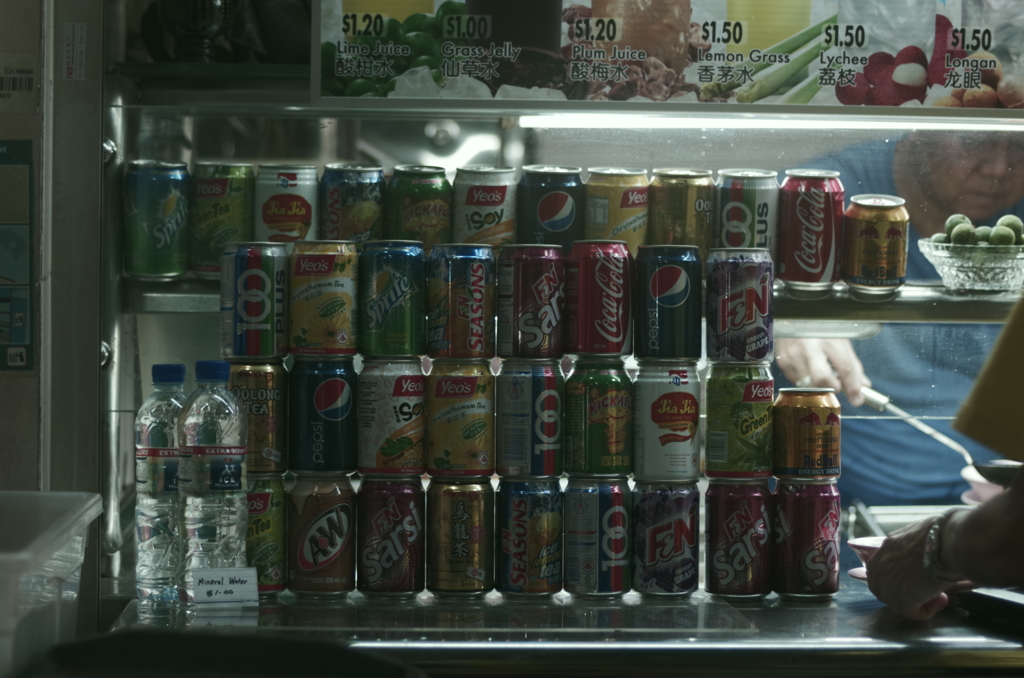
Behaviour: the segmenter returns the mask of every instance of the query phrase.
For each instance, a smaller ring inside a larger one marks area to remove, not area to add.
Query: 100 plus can
[[[699,360],[702,352],[701,322],[702,290],[702,264],[696,247],[679,245],[641,246],[635,263],[636,277],[633,326],[634,335],[633,347],[636,358],[670,358]]]
[[[315,357],[297,356],[289,377],[289,400],[291,412],[289,430],[289,467],[292,472],[330,474],[350,473],[356,470],[358,437],[357,376],[351,359],[325,360]]]
[[[141,280],[167,281],[179,278],[188,271],[188,243],[189,201],[192,191],[187,165],[183,163],[167,163],[150,160],[139,160],[130,162],[125,175],[124,192],[125,239],[124,244],[124,267],[127,274]]]
[[[909,230],[909,216],[904,199],[896,196],[867,194],[853,196],[844,216],[844,237],[842,278],[850,287],[851,297],[871,300],[880,300],[892,297],[905,282],[908,256]]]
[[[625,369],[622,359],[616,357],[601,359],[587,356],[579,358],[566,382],[565,427],[565,467],[568,474],[599,475],[627,475],[633,471],[633,385]]]
[[[841,407],[833,388],[786,388],[780,390],[773,406],[773,436],[774,476],[782,478],[791,477],[809,480],[815,478],[838,477],[841,472]]]
[[[537,243],[547,245],[561,245],[563,252],[568,252],[574,241],[583,238],[586,198],[586,187],[580,177],[581,167],[530,165],[523,167],[523,174],[518,186],[516,240],[520,243]]]
[[[337,240],[350,241],[361,247],[366,241],[383,239],[384,235],[384,202],[386,187],[382,166],[334,163],[326,165],[319,189],[319,238],[323,240]]]
[[[631,254],[635,257],[639,246],[645,244],[648,230],[648,183],[646,171],[639,169],[605,168],[590,168],[586,188],[586,219],[585,238],[589,240],[608,239],[625,241]]]
[[[287,545],[286,534],[286,509],[287,497],[282,476],[278,474],[253,474],[248,475],[248,525],[246,537],[247,565],[257,569],[258,591],[262,597],[284,591],[287,561],[286,554]]]
[[[364,355],[422,355],[425,351],[425,309],[426,286],[424,252],[422,242],[389,240],[365,243],[359,255],[358,273],[359,309],[358,335],[360,352]]]
[[[575,242],[565,261],[566,287],[566,314],[567,324],[564,339],[566,353],[627,354],[631,352],[632,341],[631,328],[631,308],[633,260],[624,241],[588,241]]]
[[[631,494],[626,476],[616,478],[598,479],[570,477],[563,500],[564,514],[564,572],[565,590],[573,595],[594,596],[619,596],[629,591],[632,583],[631,524],[630,518]]]
[[[451,242],[451,212],[452,188],[446,177],[444,168],[436,166],[401,165],[396,167],[387,191],[385,233],[387,238],[416,240],[422,242],[427,255],[437,243]]]
[[[707,382],[706,458],[705,474],[710,478],[766,478],[772,475],[773,463],[773,413],[774,381],[768,364],[744,364],[712,363]]]
[[[306,477],[300,474],[288,494],[288,589],[294,594],[305,597],[337,597],[353,590],[355,586],[356,497],[349,479],[343,475]]]
[[[774,589],[783,599],[829,599],[839,590],[841,502],[835,479],[804,481],[779,480],[774,495]]]
[[[633,544],[633,589],[643,594],[662,595],[687,595],[695,591],[698,585],[699,555],[699,515],[700,493],[695,482],[685,483],[654,483],[638,480],[632,494]]]
[[[718,246],[718,231],[715,210],[718,190],[710,170],[692,169],[654,169],[654,176],[649,189],[649,221],[647,242],[652,245],[688,245],[698,247],[701,262],[706,260],[709,250]]]
[[[189,268],[200,279],[219,279],[221,272],[221,255],[226,242],[244,242],[253,240],[253,206],[255,190],[255,175],[251,164],[209,163],[196,163],[193,181],[193,201],[190,209],[191,221],[189,227]]]
[[[737,248],[755,248],[768,249],[774,259],[776,250],[779,192],[776,171],[753,169],[726,169],[719,172],[720,181],[718,204],[720,236],[718,247]]]
[[[561,357],[563,351],[564,279],[564,265],[560,246],[519,244],[503,246],[497,264],[497,355],[504,358],[537,358],[552,359]]]
[[[239,401],[246,413],[248,423],[247,446],[247,471],[254,474],[283,473],[287,470],[287,371],[282,363],[267,363],[263,364],[232,364],[230,370],[229,389]]]
[[[563,503],[559,480],[555,478],[550,480],[518,480],[502,479],[496,495],[496,540],[500,546],[496,556],[495,588],[502,593],[523,594],[554,594],[562,590],[562,523]]]
[[[700,384],[696,361],[656,361],[642,358],[634,385],[634,415],[633,422],[634,444],[634,474],[637,480],[654,481],[694,481],[700,476]]]
[[[455,243],[481,243],[495,246],[515,241],[516,227],[516,192],[515,169],[510,167],[495,167],[483,165],[472,165],[458,168],[455,180],[452,186],[452,236]]]
[[[830,295],[834,283],[839,281],[841,276],[845,192],[837,171],[811,169],[786,170],[786,177],[780,188],[778,228],[778,278],[791,293],[802,298],[821,298]]]
[[[463,361],[442,359],[435,361],[427,380],[427,421],[426,471],[433,476],[479,476],[490,477],[494,472],[495,460],[494,439],[494,380],[487,360]]]
[[[710,252],[707,266],[706,305],[706,335],[707,353],[709,361],[740,362],[752,362],[769,361],[774,357],[773,264],[767,249],[717,249]]]
[[[705,496],[706,520],[705,552],[706,560],[705,589],[709,593],[735,599],[759,599],[771,592],[773,583],[772,536],[772,504],[766,481],[738,481],[712,479]]]
[[[481,481],[442,479],[431,479],[427,492],[428,522],[428,543],[427,588],[434,593],[481,595],[491,590],[494,585],[494,492],[488,478]]]
[[[384,478],[364,475],[357,496],[358,532],[357,555],[358,587],[361,592],[370,593],[413,595],[424,589],[425,565],[425,496],[421,478]]]
[[[495,264],[493,249],[490,245],[446,244],[435,246],[428,259],[427,276],[427,353],[434,358],[490,359],[495,355],[494,340],[494,314]]]
[[[228,243],[221,258],[222,273],[220,291],[221,325],[221,355],[230,359],[255,359],[266,360],[282,358],[287,354],[288,292],[288,258],[283,245],[272,243]]]
[[[356,322],[357,310],[357,255],[355,243],[336,241],[306,241],[295,244],[290,261],[290,352],[294,354],[337,356],[355,354],[357,350]]]
[[[366,359],[359,377],[358,399],[359,429],[358,470],[360,474],[421,475],[424,471],[424,438],[426,430],[425,378],[419,358]]]
[[[564,379],[557,361],[510,359],[503,362],[501,373],[495,379],[497,391],[496,410],[496,472],[502,476],[557,477],[562,475],[563,467],[562,440],[562,419],[564,392]]]
[[[318,223],[318,181],[316,166],[268,165],[259,165],[255,194],[255,239],[285,244],[289,255],[294,242],[307,239]]]

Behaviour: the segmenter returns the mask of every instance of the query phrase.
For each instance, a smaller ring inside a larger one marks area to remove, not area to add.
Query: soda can
[[[425,494],[420,477],[403,478],[363,476],[357,496],[358,534],[358,587],[361,592],[371,594],[414,595],[424,589],[425,555]]]
[[[633,268],[633,258],[624,241],[576,241],[565,261],[566,287],[566,320],[565,351],[569,353],[630,354],[632,345],[631,320],[631,303]]]
[[[469,476],[490,477],[494,472],[495,463],[494,446],[494,381],[488,361],[436,360],[427,379],[427,396],[426,472],[433,476]]]
[[[883,300],[892,298],[905,283],[909,240],[909,216],[904,199],[896,196],[866,194],[852,197],[844,218],[844,234],[842,278],[849,285],[851,297],[863,300]]]
[[[688,245],[698,247],[700,261],[706,261],[710,249],[718,246],[717,220],[715,210],[718,190],[710,170],[694,169],[654,169],[654,176],[649,189],[649,221],[647,242],[651,245]]]
[[[284,591],[285,587],[287,541],[286,536],[286,508],[287,497],[282,476],[276,473],[268,474],[251,473],[248,477],[248,525],[246,537],[247,566],[257,568],[258,592],[261,597],[268,596]]]
[[[304,476],[300,474],[288,494],[288,590],[300,597],[338,597],[355,589],[355,560],[356,496],[348,478],[343,475],[321,476]]]
[[[700,493],[695,482],[685,483],[654,483],[638,480],[632,494],[633,542],[633,589],[643,594],[683,596],[693,593],[698,588],[699,554],[699,515]]]
[[[357,281],[357,253],[355,244],[350,242],[310,240],[295,244],[291,257],[290,292],[290,350],[292,354],[333,356],[354,355],[357,351],[356,320],[358,308]]]
[[[716,249],[711,251],[707,265],[706,308],[706,336],[708,361],[739,362],[753,362],[770,361],[774,356],[773,309],[773,263],[767,249]]]
[[[226,243],[252,241],[254,237],[253,208],[255,189],[255,175],[251,164],[237,163],[211,163],[204,162],[196,164],[193,180],[192,204],[190,208],[191,220],[189,227],[189,269],[200,279],[218,280],[221,275],[221,255]]]
[[[639,246],[646,243],[648,224],[648,181],[645,170],[639,169],[605,168],[590,168],[586,188],[586,226],[584,235],[587,240],[613,239],[625,241],[631,254],[635,258]]]
[[[836,171],[811,169],[786,170],[786,177],[780,186],[778,232],[778,278],[793,296],[810,299],[827,297],[841,277],[845,191]]]
[[[494,588],[494,492],[489,478],[478,481],[457,479],[433,478],[427,490],[428,531],[427,588],[435,594],[457,594],[482,595]]]
[[[186,163],[168,163],[151,160],[137,160],[129,163],[125,176],[124,193],[124,267],[127,274],[139,280],[166,281],[178,279],[188,271],[188,250],[187,229],[189,218],[189,199],[192,193],[190,177]]]
[[[635,263],[636,277],[633,328],[635,334],[633,346],[636,358],[666,358],[700,360],[702,352],[701,322],[702,314],[702,264],[696,247],[681,245],[641,246]]]
[[[497,391],[496,424],[496,472],[501,476],[558,477],[563,474],[562,425],[564,390],[564,379],[557,361],[510,359],[503,362],[501,373],[495,378]]]
[[[490,359],[495,356],[494,337],[494,316],[495,263],[492,245],[445,244],[435,246],[427,261],[427,353],[434,358]]]
[[[571,475],[625,476],[633,471],[633,386],[621,358],[596,358],[592,356],[580,356],[566,382],[565,427],[565,471]]]
[[[248,423],[247,446],[247,471],[256,474],[280,474],[287,471],[287,371],[282,363],[266,363],[262,364],[231,364],[229,389],[239,401],[246,412]]]
[[[325,165],[324,173],[319,186],[319,238],[323,240],[336,240],[351,241],[361,248],[367,241],[383,239],[384,235],[384,206],[386,186],[382,167],[354,164],[333,163]]]
[[[504,594],[526,594],[541,595],[557,593],[562,590],[562,493],[558,478],[548,480],[528,479],[501,479],[496,495],[496,525],[495,532],[500,548],[496,555],[495,588]]]
[[[562,331],[565,300],[564,287],[564,265],[560,246],[530,245],[505,245],[501,250],[497,265],[497,352],[499,357],[555,359],[562,356]]]
[[[828,600],[840,589],[840,536],[841,502],[835,478],[795,481],[780,479],[774,493],[774,590],[783,599],[808,600]]]
[[[769,249],[774,260],[776,254],[779,189],[776,171],[753,169],[724,169],[719,172],[720,181],[718,205],[720,236],[718,247],[729,248],[752,248]]]
[[[266,360],[281,359],[287,354],[288,282],[288,258],[283,245],[272,243],[229,243],[225,247],[221,260],[222,272],[220,291],[221,307],[221,353],[224,358],[244,360]]]
[[[821,478],[837,478],[841,473],[841,407],[834,390],[830,388],[785,388],[779,390],[773,406],[773,446],[774,464],[773,475],[780,478],[799,478],[806,480]]]
[[[338,474],[351,473],[356,470],[358,437],[357,376],[351,359],[327,360],[311,356],[297,356],[289,377],[289,399],[291,411],[289,430],[289,467],[293,473],[316,474]]]
[[[706,518],[705,523],[705,543],[706,557],[705,588],[708,593],[736,600],[760,599],[771,592],[773,583],[772,568],[772,514],[771,497],[765,480],[743,481],[714,479],[710,481],[705,497]]]
[[[515,178],[515,169],[511,167],[495,167],[483,165],[472,165],[458,168],[455,180],[452,186],[452,231],[453,241],[459,243],[489,244],[496,247],[505,243],[515,242],[516,230],[516,202],[517,184]]]
[[[425,378],[419,358],[366,359],[359,377],[358,398],[359,431],[358,470],[360,474],[421,475],[424,471],[424,439],[426,428]]]
[[[523,174],[518,186],[516,240],[520,243],[537,243],[547,245],[560,245],[563,252],[568,252],[574,241],[583,238],[585,216],[586,188],[580,176],[582,168],[544,165],[523,166]]]
[[[359,255],[358,272],[359,312],[358,335],[360,352],[364,355],[421,355],[425,353],[425,321],[426,285],[423,244],[418,241],[371,241],[364,245]]]
[[[700,475],[700,382],[696,361],[668,361],[640,359],[638,372],[634,384],[634,409],[633,426],[634,448],[634,476],[639,481],[696,481]]]
[[[707,401],[705,474],[710,478],[748,479],[771,477],[773,468],[773,410],[774,382],[769,364],[744,364],[712,363],[707,382]]]
[[[319,185],[316,166],[277,165],[261,164],[258,168],[255,198],[255,239],[285,244],[288,255],[292,250],[292,244],[296,241],[315,238],[315,228],[318,222],[318,197]]]
[[[570,476],[563,501],[564,513],[564,570],[565,590],[573,595],[586,596],[620,596],[630,590],[632,581],[631,566],[631,494],[626,477],[595,479]]]
[[[387,191],[386,208],[385,236],[390,239],[404,239],[421,241],[428,256],[435,245],[448,242],[452,240],[451,216],[452,188],[446,177],[444,168],[436,166],[402,165],[396,167]]]

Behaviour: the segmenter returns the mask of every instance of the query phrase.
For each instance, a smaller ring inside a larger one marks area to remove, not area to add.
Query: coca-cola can
[[[780,187],[777,255],[778,265],[777,278],[783,282],[786,290],[794,296],[804,298],[823,298],[830,294],[834,284],[841,279],[844,199],[845,195],[839,172],[814,169],[795,169],[786,171],[786,178]]]
[[[705,497],[706,521],[705,551],[706,555],[705,590],[728,599],[745,600],[760,599],[771,592],[773,583],[771,496],[766,480],[739,481],[734,479],[711,479]]]
[[[774,354],[773,313],[773,261],[768,250],[755,248],[724,248],[711,250],[707,261],[706,296],[706,339],[707,357],[709,361],[749,363],[773,360]]]
[[[564,340],[567,353],[626,354],[631,353],[631,308],[633,259],[624,241],[606,240],[575,241],[565,263],[567,332]]]
[[[413,595],[423,590],[425,569],[424,490],[420,476],[403,478],[363,476],[357,496],[358,533],[357,548],[358,589],[363,593],[378,594]]]
[[[809,481],[779,481],[774,492],[774,518],[773,535],[774,579],[773,588],[782,599],[813,600],[830,599],[839,589],[840,527],[841,503],[835,478]]]
[[[560,358],[563,351],[563,321],[565,299],[564,284],[565,276],[561,245],[520,244],[502,246],[497,266],[498,290],[497,296],[498,316],[497,327],[498,337],[497,352],[499,357],[533,358],[544,359]]]

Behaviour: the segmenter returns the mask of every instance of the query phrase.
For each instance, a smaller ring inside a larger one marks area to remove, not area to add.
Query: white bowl
[[[944,286],[953,289],[999,291],[1017,290],[1024,286],[1024,246],[993,246],[940,244],[921,238],[918,242],[919,249],[938,271]]]
[[[973,466],[964,466],[960,473],[961,477],[970,484],[975,498],[983,502],[996,496],[1004,491],[1003,487],[997,484],[987,481]]]

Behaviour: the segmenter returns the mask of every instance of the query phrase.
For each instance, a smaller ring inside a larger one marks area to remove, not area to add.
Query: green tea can
[[[773,465],[773,415],[774,381],[768,363],[741,364],[725,363],[712,363],[707,383],[707,405],[705,474],[710,478],[758,479],[771,477]]]

